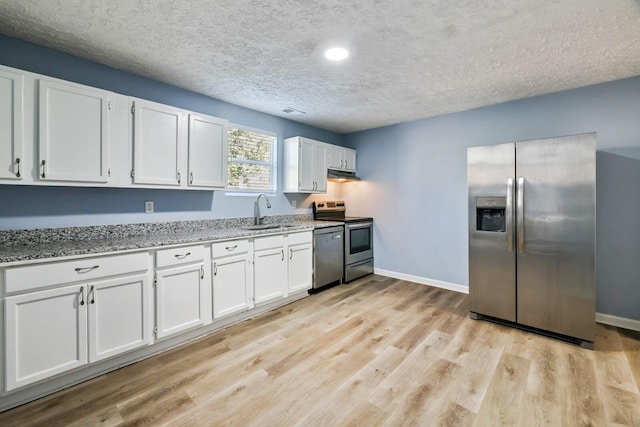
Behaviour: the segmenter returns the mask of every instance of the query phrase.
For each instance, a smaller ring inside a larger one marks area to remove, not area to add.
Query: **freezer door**
[[[516,158],[517,194],[516,200],[517,246],[517,321],[522,324],[590,341],[594,340],[595,326],[595,134],[579,135],[516,143]]]
[[[515,166],[515,143],[468,148],[467,157],[468,165],[469,269],[469,285],[471,312],[516,322],[516,284],[514,239],[512,215],[513,195],[513,182]]]

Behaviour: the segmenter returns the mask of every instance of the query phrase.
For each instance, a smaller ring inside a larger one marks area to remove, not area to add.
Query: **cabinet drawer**
[[[251,248],[251,244],[247,238],[243,240],[238,240],[221,242],[212,244],[212,258],[217,258],[240,254],[249,252]]]
[[[148,270],[148,264],[149,256],[147,252],[99,257],[35,265],[8,268],[4,270],[6,291],[8,293],[32,290],[58,284],[93,280],[99,278]]]
[[[204,245],[193,245],[184,247],[158,250],[156,253],[156,266],[159,268],[170,266],[202,261],[204,258]]]
[[[283,235],[276,235],[272,236],[256,238],[254,242],[254,251],[283,247],[284,245],[285,239]]]
[[[288,235],[288,244],[291,245],[295,245],[308,243],[312,243],[312,232],[310,231],[305,231],[307,232],[292,233]]]

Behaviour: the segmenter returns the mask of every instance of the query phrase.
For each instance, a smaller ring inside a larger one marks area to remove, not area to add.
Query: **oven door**
[[[345,224],[345,264],[349,264],[373,258],[373,226],[372,222],[363,222],[359,223],[349,223]]]

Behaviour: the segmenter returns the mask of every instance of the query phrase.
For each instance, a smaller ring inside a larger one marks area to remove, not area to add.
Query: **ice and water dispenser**
[[[506,232],[506,220],[505,215],[506,197],[476,197],[476,228],[478,231],[499,232]]]

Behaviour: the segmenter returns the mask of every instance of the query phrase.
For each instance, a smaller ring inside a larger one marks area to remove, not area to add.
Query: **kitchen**
[[[283,137],[298,135],[357,149],[358,174],[364,179],[359,183],[329,184],[328,194],[310,197],[301,195],[271,197],[273,208],[267,214],[308,213],[311,199],[345,199],[348,203],[350,216],[374,216],[375,268],[380,275],[464,292],[468,291],[467,250],[466,150],[468,146],[489,144],[595,131],[598,135],[597,158],[597,309],[599,320],[632,329],[637,328],[639,299],[637,250],[639,201],[637,197],[639,136],[638,76],[584,87],[370,130],[340,134],[274,117],[194,94],[150,80],[13,38],[3,36],[0,40],[2,64],[94,86],[109,85],[108,89],[186,108],[200,106],[234,122],[272,130]],[[89,188],[1,186],[2,208],[2,227],[11,229],[184,220],[251,216],[254,198],[224,196],[224,192],[198,192],[174,190],[134,190],[102,189],[98,192]],[[146,215],[141,204],[146,200],[155,200],[157,211]],[[299,208],[290,208],[293,199]]]

